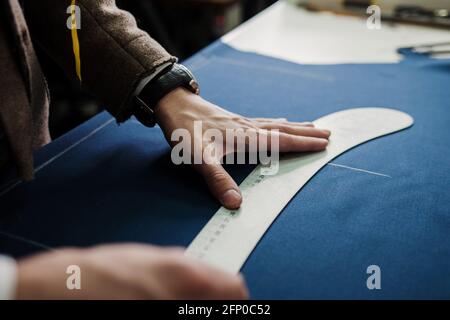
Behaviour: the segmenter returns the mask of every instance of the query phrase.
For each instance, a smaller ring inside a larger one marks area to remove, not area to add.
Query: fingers
[[[313,123],[309,122],[290,122],[290,124],[298,126],[309,127],[315,127],[315,125]]]
[[[257,122],[261,124],[265,124],[278,123],[287,124],[295,126],[310,127],[314,127],[314,124],[310,122],[291,122],[287,120],[289,119],[283,118],[254,118],[250,120],[252,120]]]
[[[329,143],[327,139],[311,137],[298,136],[284,133],[280,132],[279,135],[279,152],[307,152],[320,151],[325,149]],[[272,151],[274,149],[271,147]]]
[[[188,259],[187,261],[191,268],[191,277],[196,283],[195,287],[209,299],[227,299],[225,300],[235,299],[239,300],[248,299],[249,295],[244,279],[240,274],[238,275],[232,274],[199,262],[193,259]]]
[[[261,124],[261,128],[269,130],[273,129],[277,129],[281,132],[289,134],[298,136],[315,137],[324,139],[328,139],[331,133],[329,130],[319,129],[312,127],[303,126],[283,123],[266,123],[262,125]]]
[[[205,164],[195,165],[196,169],[198,170],[205,180],[211,193],[212,193],[214,197],[220,201],[223,206],[230,210],[234,210],[239,208],[242,202],[242,196],[238,186],[229,174],[225,170],[220,163],[212,164],[203,163]]]
[[[181,255],[171,253],[162,258],[162,264],[159,264],[159,279],[163,279],[168,290],[166,299],[206,299],[210,300],[221,299],[238,299],[240,300],[248,298],[248,292],[244,280],[242,276],[229,273],[203,263],[196,259]]]
[[[260,118],[255,119],[259,128],[267,130],[278,130],[279,146],[279,152],[300,152],[319,151],[325,149],[328,144],[328,139],[332,133],[328,130],[315,128],[314,124],[310,123],[296,123],[285,121],[280,121],[271,119]],[[268,138],[264,134],[260,135],[260,139]],[[267,135],[272,136],[270,132]]]
[[[234,275],[230,274],[214,269],[209,273],[209,277],[211,281],[212,286],[212,290],[210,291],[208,299],[244,300],[249,298],[249,293],[244,280],[241,275]]]
[[[287,118],[251,118],[253,119],[249,119],[251,120],[259,122],[286,122],[288,121]]]
[[[279,132],[269,131],[259,131],[258,136],[259,141],[259,145],[263,145],[267,144],[268,149],[272,151],[276,151],[276,146],[272,144],[278,140],[278,152],[307,152],[320,151],[326,149],[329,142],[327,139],[323,138],[300,136]]]

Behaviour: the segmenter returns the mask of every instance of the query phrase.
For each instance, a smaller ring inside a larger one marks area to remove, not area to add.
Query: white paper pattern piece
[[[346,151],[367,141],[408,128],[414,123],[412,117],[405,113],[393,109],[377,108],[359,108],[346,110],[328,115],[314,122],[317,127],[326,128],[332,131],[328,148],[324,152],[300,155],[290,155],[281,159],[278,175],[270,176],[261,175],[261,168],[257,167],[244,181],[240,187],[243,194],[243,205],[238,211],[231,211],[224,208],[219,209],[197,236],[188,248],[185,254],[199,259],[213,266],[237,274],[259,241],[276,218],[291,199],[320,169],[332,160]]]
[[[222,41],[238,50],[257,53],[301,64],[332,64],[355,63],[398,63],[403,57],[397,53],[397,49],[405,47],[434,43],[448,42],[450,31],[411,25],[382,23],[382,28],[378,30],[371,30],[367,28],[366,18],[341,16],[330,13],[321,13],[311,12],[282,1],[223,37]]]

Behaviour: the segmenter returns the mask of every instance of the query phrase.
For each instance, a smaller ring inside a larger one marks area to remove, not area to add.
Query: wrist
[[[194,76],[188,68],[180,64],[175,64],[144,86],[141,92],[135,97],[136,106],[135,109],[134,114],[140,122],[149,127],[153,127],[158,122],[156,118],[157,109],[168,109],[167,105],[175,105],[174,101],[180,102],[190,96],[186,91],[189,91],[197,95],[199,94],[199,86]],[[181,90],[181,88],[185,88],[187,90]]]
[[[78,265],[86,274],[88,268],[87,259],[84,253],[77,249],[66,249],[62,251],[46,253],[23,259],[18,262],[17,275],[16,300],[32,300],[63,299],[76,298],[81,292],[77,290],[69,290],[67,287],[67,268],[72,265]]]
[[[17,270],[18,276],[16,291],[16,295],[15,299],[20,300],[29,300],[33,299],[36,292],[36,290],[44,290],[41,286],[38,281],[40,276],[33,276],[38,272],[33,272],[33,266],[29,263],[28,259],[24,259],[26,260],[19,261]]]
[[[184,107],[182,106],[192,105],[192,103],[201,98],[199,96],[183,87],[179,87],[171,91],[158,102],[155,108],[155,114],[157,123],[159,123],[166,118],[169,117]]]

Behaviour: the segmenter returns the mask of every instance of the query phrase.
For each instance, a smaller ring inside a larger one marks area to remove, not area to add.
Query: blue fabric
[[[222,106],[248,116],[283,117],[298,121],[311,120],[342,109],[365,106],[391,107],[407,112],[415,118],[416,124],[410,129],[369,142],[340,156],[334,163],[380,173],[387,176],[376,175],[330,165],[321,170],[288,205],[260,242],[242,270],[248,283],[253,298],[360,298],[364,299],[397,298],[450,298],[450,128],[450,61],[411,55],[399,64],[300,65],[254,54],[239,52],[219,42],[186,61],[200,79],[204,96]],[[11,236],[25,238],[51,247],[80,246],[128,241],[158,244],[187,246],[220,206],[209,195],[202,179],[187,167],[177,167],[171,164],[170,151],[159,129],[147,129],[132,120],[121,126],[111,123],[74,147],[39,172],[35,181],[19,186],[0,198],[0,208],[4,217],[0,227],[0,250],[18,257],[43,250]],[[42,164],[112,118],[103,113],[37,153],[38,164]],[[381,290],[368,290],[366,286],[366,268],[372,264],[381,266]],[[239,182],[251,171],[251,166],[232,166],[227,168]]]

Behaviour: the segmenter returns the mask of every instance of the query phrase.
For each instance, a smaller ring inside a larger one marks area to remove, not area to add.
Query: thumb
[[[225,170],[220,163],[210,164],[205,163],[203,164],[195,166],[205,180],[207,184],[210,191],[216,199],[220,201],[222,205],[228,209],[233,210],[239,208],[242,202],[242,196],[238,186],[229,174]]]

